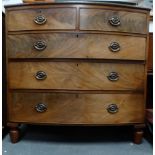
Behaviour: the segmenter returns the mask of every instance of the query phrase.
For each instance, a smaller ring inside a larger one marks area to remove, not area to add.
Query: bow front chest
[[[10,128],[10,135],[12,142],[17,142],[19,137],[18,125],[22,123],[27,124],[72,125],[97,125],[101,126],[106,125],[133,125],[135,129],[134,139],[135,143],[140,143],[142,137],[145,118],[146,78],[147,66],[148,32],[149,9],[103,3],[75,3],[50,3],[28,4],[6,6],[6,40],[7,48],[6,52],[7,64],[7,87],[8,125]]]

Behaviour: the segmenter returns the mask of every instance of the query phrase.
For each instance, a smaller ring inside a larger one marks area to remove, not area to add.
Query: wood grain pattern
[[[44,9],[38,8],[40,9],[28,9],[24,10],[8,11],[7,23],[8,31],[13,31],[30,30],[34,30],[53,29],[75,29],[76,19],[76,8],[58,8]],[[34,18],[39,15],[43,15],[47,18],[47,22],[46,23],[42,25],[38,25],[34,22]]]
[[[140,64],[126,64],[104,63],[85,63],[87,62],[81,63],[83,62],[75,62],[9,62],[9,87],[12,89],[57,89],[80,90],[143,90],[144,86],[144,65]],[[119,75],[119,80],[114,82],[115,81],[109,81],[107,77],[111,72],[117,72]],[[47,78],[44,80],[36,80],[35,75],[39,71],[43,71],[47,74]]]
[[[10,6],[6,8],[6,33],[7,47],[6,52],[7,83],[8,125],[11,129],[10,134],[13,143],[18,141],[19,133],[17,126],[19,123],[28,124],[79,125],[134,125],[144,124],[145,118],[145,113],[147,64],[148,37],[149,19],[149,10],[135,7],[102,3],[85,3],[81,2],[75,3],[71,2],[67,3],[62,3],[26,4]],[[37,40],[44,40],[47,44],[46,50],[38,52],[34,50],[33,45]],[[115,53],[110,52],[108,48],[110,41],[120,42],[121,51]],[[120,26],[114,27],[109,24],[108,19],[114,15],[119,16],[121,21]],[[33,22],[34,18],[39,15],[43,15],[47,18],[47,22],[43,25],[37,25]],[[119,76],[119,80],[114,82],[109,81],[107,77],[110,72],[117,72]],[[43,71],[47,73],[47,78],[43,80],[38,80],[34,77],[37,71]],[[119,111],[114,114],[108,113],[107,108],[110,104],[117,104]],[[142,129],[135,130],[134,141],[138,144],[142,138]],[[40,103],[47,105],[47,110],[42,113],[37,112],[35,106]]]
[[[108,124],[131,123],[140,123],[144,121],[144,113],[143,94],[79,94],[47,93],[12,93],[12,100],[10,103],[9,120],[14,122],[44,123],[69,124]],[[119,108],[118,112],[114,114],[110,114],[107,110],[108,105],[112,104],[112,103],[116,104]],[[39,103],[43,103],[47,106],[47,110],[42,113],[37,112],[34,107]]]
[[[146,14],[140,13],[131,12],[119,11],[110,10],[98,9],[85,9],[81,8],[80,11],[80,30],[92,30],[111,31],[117,31],[126,32],[137,33],[146,34],[147,32],[147,18]],[[120,17],[121,24],[119,25],[121,26],[111,26],[108,21],[112,16],[116,16]]]
[[[8,50],[9,58],[94,58],[103,59],[101,58],[108,59],[121,59],[125,60],[129,59],[134,60],[145,60],[145,43],[146,39],[141,37],[123,36],[119,35],[115,35],[93,34],[84,34],[62,33],[54,33],[44,34],[40,33],[42,34],[34,34],[12,35],[8,35]],[[37,51],[33,46],[36,41],[41,40],[45,42],[47,46],[43,51]],[[110,52],[112,51],[108,48],[112,42],[118,42],[120,46],[120,51],[118,52]],[[17,45],[19,46],[14,46]]]
[[[153,33],[149,33],[149,45],[148,49],[149,47],[148,52],[148,72],[153,72]]]

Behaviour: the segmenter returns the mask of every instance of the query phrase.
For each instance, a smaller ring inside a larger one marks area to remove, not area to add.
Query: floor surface
[[[132,129],[128,128],[126,129],[118,127],[60,127],[38,126],[28,126],[22,128],[23,135],[18,143],[12,144],[10,140],[8,133],[3,139],[2,147],[3,155],[152,155],[152,145],[146,140],[144,138],[142,144],[138,145],[132,143]]]

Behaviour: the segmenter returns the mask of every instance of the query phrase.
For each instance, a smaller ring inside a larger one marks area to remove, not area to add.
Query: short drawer
[[[35,34],[13,35],[8,35],[8,57],[11,58],[84,58],[111,59],[145,60],[145,51],[146,47],[145,46],[146,38],[140,37],[126,36],[116,35],[94,34],[81,34],[59,33],[51,33],[49,34]]]
[[[12,11],[8,11],[7,18],[7,25],[8,31],[13,31],[32,30],[42,30],[47,29],[45,30],[52,29],[75,29],[76,21],[76,8],[54,8],[42,9],[40,8],[38,9],[34,8],[36,9],[31,9]]]
[[[110,31],[116,31],[133,33],[137,33],[146,34],[147,32],[147,18],[146,14],[142,13],[130,12],[124,11],[120,11],[100,9],[95,9],[81,8],[80,11],[80,29],[83,30],[91,30]]]
[[[68,124],[111,124],[132,123],[142,123],[144,120],[144,98],[142,94],[71,94],[65,93],[67,94],[59,93],[34,93],[15,93],[11,94],[11,100],[9,104],[9,121],[21,122],[38,123],[45,123]]]
[[[144,86],[144,64],[126,64],[104,63],[96,63],[94,62],[90,63],[86,62],[82,62],[76,61],[78,62],[10,62],[8,68],[9,66],[9,88],[14,89],[55,89],[78,90],[143,90]]]

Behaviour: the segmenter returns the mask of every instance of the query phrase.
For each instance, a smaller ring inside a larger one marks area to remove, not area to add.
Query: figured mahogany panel
[[[9,62],[9,88],[14,89],[56,89],[79,90],[143,90],[144,86],[144,64],[126,64],[104,63],[92,63],[82,62],[76,61],[78,62]],[[42,80],[40,79],[36,79],[36,74],[41,74],[37,71],[42,71],[45,73],[41,73]],[[113,72],[116,72],[109,77],[114,78],[114,80],[109,80],[108,76]],[[114,74],[118,74],[115,76]]]
[[[46,93],[12,93],[12,99],[10,103],[10,107],[9,118],[10,121],[20,122],[39,123],[46,123],[67,124],[110,124],[133,123],[142,123],[144,120],[144,99],[142,94],[80,94]],[[117,107],[117,111],[114,113],[109,113],[107,109],[111,104],[115,104]],[[42,107],[38,106],[42,103]]]
[[[147,32],[147,16],[146,14],[133,12],[121,11],[98,9],[92,9],[84,8],[86,9],[81,8],[80,11],[80,29],[83,30],[88,30],[113,31],[125,32],[134,33],[146,34]],[[109,20],[113,17],[118,17],[120,21],[120,23],[118,26],[114,26],[109,23]]]
[[[145,45],[146,39],[142,37],[125,36],[117,35],[95,34],[85,34],[61,33],[52,33],[48,34],[44,33],[44,34],[40,33],[42,34],[34,34],[12,35],[8,35],[8,54],[9,58],[85,58],[112,59],[121,59],[126,60],[124,59],[139,60],[145,60]],[[43,45],[46,46],[43,50],[36,49],[34,46],[38,41],[41,41],[47,45]],[[117,51],[111,51],[110,46],[115,42],[119,44],[119,50]],[[17,46],[14,45],[19,45]]]
[[[7,18],[7,25],[8,31],[14,31],[31,30],[36,30],[55,29],[75,29],[76,21],[76,8],[51,8],[45,9],[38,8],[34,9],[18,10],[12,11],[8,11]],[[37,16],[41,16],[45,19],[40,19],[40,23],[38,24],[34,22],[34,20]],[[41,24],[39,24],[43,22],[45,23]],[[46,23],[45,21],[46,19]]]

